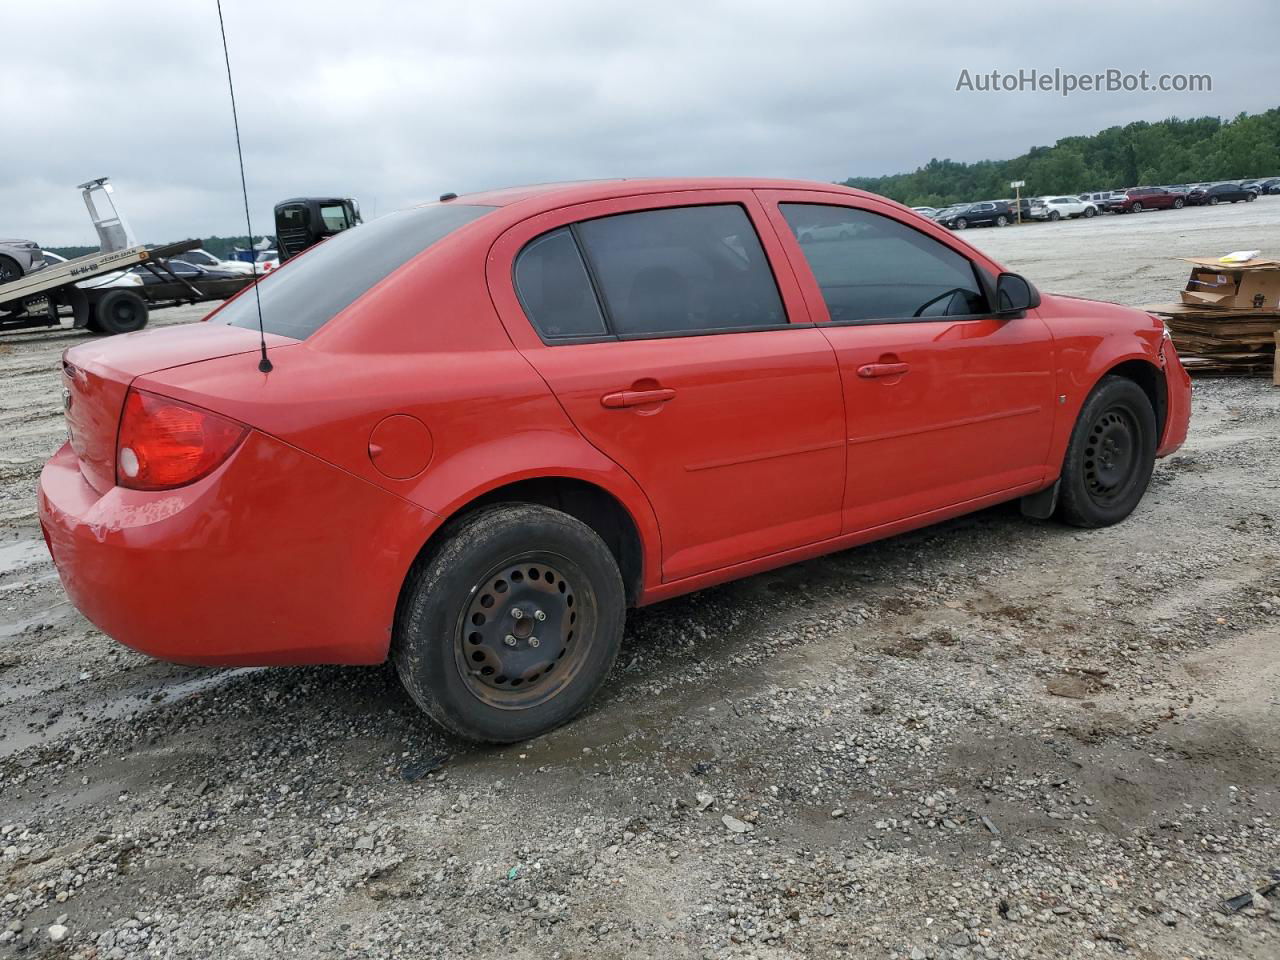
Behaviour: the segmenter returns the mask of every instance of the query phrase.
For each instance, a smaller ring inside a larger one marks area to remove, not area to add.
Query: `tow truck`
[[[189,287],[197,300],[203,298],[199,291],[168,269],[166,259],[199,247],[201,241],[189,240],[150,249],[138,243],[113,198],[114,191],[107,177],[101,177],[78,185],[101,246],[97,252],[36,271],[0,285],[0,330],[61,325],[61,310],[69,309],[75,327],[110,334],[130,332],[144,328],[148,319],[148,301],[132,288],[118,287],[87,288],[80,286],[84,281],[141,264],[150,270]]]

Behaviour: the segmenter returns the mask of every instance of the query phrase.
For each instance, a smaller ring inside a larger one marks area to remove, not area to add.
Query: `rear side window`
[[[876,322],[988,313],[987,303],[971,262],[944,244],[889,217],[849,207],[816,204],[784,203],[779,206],[794,234],[820,288],[832,322]]]
[[[258,284],[265,332],[301,340],[308,337],[378,282],[451,232],[495,209],[486,205],[444,204],[402,210],[336,235],[265,276]],[[258,324],[257,304],[251,291],[226,305],[210,322],[255,329]]]
[[[742,207],[728,204],[671,208],[620,214],[579,223],[574,228],[604,303],[611,331],[619,337],[654,337],[783,325],[788,321],[773,274],[751,221]]]
[[[606,335],[607,331],[599,305],[570,227],[564,227],[534,239],[524,248],[517,260],[514,273],[515,286],[525,313],[544,339],[551,340]]]

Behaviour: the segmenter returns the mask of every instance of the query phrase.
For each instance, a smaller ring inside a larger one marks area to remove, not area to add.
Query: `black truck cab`
[[[353,198],[313,197],[287,199],[274,207],[277,247],[281,263],[326,238],[361,223],[358,203]]]

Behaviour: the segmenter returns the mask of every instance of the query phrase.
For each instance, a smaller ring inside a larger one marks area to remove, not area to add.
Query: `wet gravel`
[[[0,865],[0,956],[97,960],[178,957],[848,957],[853,958],[1180,957],[1272,960],[1280,955],[1280,889],[1224,913],[1222,900],[1266,888],[1280,863],[1280,390],[1261,380],[1197,380],[1192,435],[1183,451],[1161,464],[1136,516],[1114,529],[1086,532],[1024,519],[1006,507],[634,612],[618,667],[599,704],[573,725],[520,747],[481,750],[443,737],[419,716],[387,667],[211,671],[158,664],[110,642],[70,608],[39,540],[32,493],[41,461],[62,439],[56,356],[82,334],[61,331],[1,334],[0,341]],[[1149,278],[1186,272],[1165,258],[1265,245],[1280,220],[1280,198],[1241,207],[971,232],[968,237],[1048,288],[1139,303],[1166,297]],[[157,313],[156,323],[192,320],[199,309]]]

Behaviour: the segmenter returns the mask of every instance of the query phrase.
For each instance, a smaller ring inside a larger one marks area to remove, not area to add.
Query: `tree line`
[[[1022,196],[1078,193],[1142,186],[1280,176],[1280,107],[1257,114],[1242,113],[1230,120],[1207,116],[1191,119],[1172,118],[1154,123],[1141,121],[1106,129],[1093,135],[1063,138],[1051,146],[1038,146],[1011,160],[964,163],[935,158],[913,172],[879,177],[850,177],[843,184],[885,196],[911,206],[935,206],[1011,196],[1010,181],[1025,180]]]
[[[220,236],[211,236],[200,239],[201,247],[213,255],[221,259],[232,259],[235,248],[248,249],[252,247],[247,236],[224,237]],[[99,248],[94,245],[88,246],[49,247],[47,249],[61,256],[71,259],[97,252]]]

